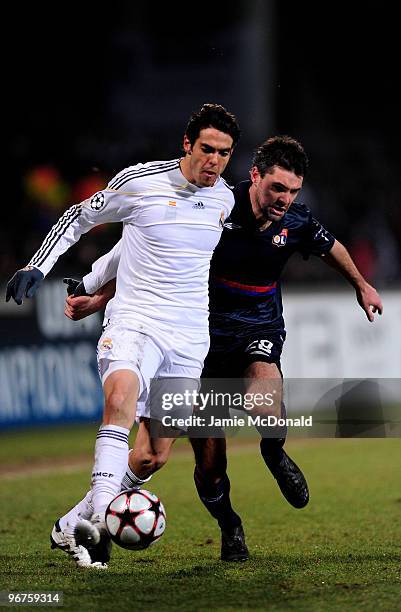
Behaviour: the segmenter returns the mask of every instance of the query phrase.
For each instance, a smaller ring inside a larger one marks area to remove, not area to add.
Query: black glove
[[[63,281],[67,286],[67,292],[68,296],[83,296],[90,295],[86,291],[83,281],[78,280],[70,278],[64,278]]]
[[[38,288],[44,277],[44,274],[38,269],[32,266],[26,266],[25,268],[18,270],[7,284],[6,297],[6,303],[12,297],[17,304],[21,306],[23,297],[32,298]]]

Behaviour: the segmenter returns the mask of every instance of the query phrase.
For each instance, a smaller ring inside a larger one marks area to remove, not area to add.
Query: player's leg
[[[56,549],[60,549],[69,555],[78,567],[90,567],[103,569],[107,567],[106,563],[91,557],[89,551],[83,545],[78,545],[75,539],[75,528],[79,520],[85,519],[89,520],[93,513],[92,494],[91,489],[82,500],[62,517],[55,522],[50,536],[51,548]]]
[[[193,427],[189,434],[195,457],[194,481],[200,500],[211,515],[217,520],[222,532],[221,545],[221,559],[225,561],[246,561],[250,556],[247,548],[241,519],[237,513],[233,510],[230,497],[230,482],[227,472],[227,465],[226,442],[223,429],[215,432],[211,429],[208,433],[210,437],[197,437],[200,431]],[[211,342],[209,351],[205,359],[202,374],[203,384],[207,386],[215,379],[231,377],[235,375],[231,366],[230,356],[235,353],[236,343],[225,334],[221,335],[214,330],[210,338]],[[213,413],[213,409],[209,406],[203,415],[208,422]],[[229,416],[229,413],[217,415],[220,417]]]
[[[70,554],[79,567],[93,567],[106,568],[110,555],[110,543],[104,524],[104,510],[119,491],[122,478],[126,470],[128,458],[128,435],[135,419],[135,406],[139,390],[139,377],[133,370],[116,369],[104,381],[104,391],[105,403],[103,421],[98,431],[95,449],[95,462],[92,474],[92,488],[81,501],[65,515],[56,521],[51,534],[51,544],[53,548],[59,548]]]
[[[143,401],[149,388],[150,381],[164,359],[163,351],[158,342],[148,335],[113,322],[105,330],[98,344],[98,365],[103,387],[105,404],[102,424],[97,435],[95,450],[95,461],[91,479],[92,501],[95,510],[90,521],[81,520],[76,526],[75,533],[77,542],[87,547],[96,546],[100,539],[107,536],[104,515],[107,506],[120,490],[121,482],[126,471],[128,460],[128,436],[135,419],[137,402],[139,398]]]
[[[309,500],[309,493],[306,480],[301,470],[283,449],[286,438],[286,428],[278,427],[276,432],[269,427],[256,427],[262,436],[260,447],[263,459],[276,480],[284,496],[290,504],[297,508],[305,507]],[[251,396],[260,393],[274,398],[272,405],[259,406],[254,415],[259,414],[266,416],[270,415],[278,417],[285,417],[285,410],[282,395],[282,375],[277,363],[272,363],[255,361],[246,368],[244,374],[246,381],[246,392]]]
[[[135,486],[143,484],[148,479],[167,462],[172,446],[176,439],[186,431],[185,419],[192,417],[193,407],[193,395],[198,389],[203,363],[209,344],[209,337],[203,333],[198,336],[191,331],[177,330],[173,337],[170,333],[164,340],[166,349],[165,357],[159,366],[151,382],[146,401],[138,401],[137,417],[140,423],[134,447],[130,452],[128,468],[122,484]],[[175,402],[175,396],[179,396],[180,401]],[[169,424],[164,423],[168,415]],[[182,397],[187,399],[182,403]]]
[[[92,505],[91,519],[87,520],[85,511],[78,516],[77,506],[67,518],[70,528],[78,517],[74,531],[75,543],[88,549],[93,560],[100,558],[105,562],[109,555],[110,540],[99,536],[107,534],[104,522],[104,512],[108,504],[120,491],[121,481],[126,471],[128,459],[128,435],[134,422],[138,397],[143,393],[142,401],[146,394],[150,380],[164,359],[162,350],[152,337],[134,329],[127,329],[117,324],[111,324],[105,330],[98,344],[98,360],[99,372],[103,385],[105,404],[102,424],[98,431],[95,449],[95,463],[92,472],[90,501],[88,505],[88,497],[80,503],[87,504],[88,513]]]
[[[125,473],[128,460],[128,436],[134,423],[136,406],[140,385],[138,376],[134,371],[126,369],[119,369],[111,372],[104,381],[104,392],[105,404],[102,424],[97,435],[95,450],[95,461],[92,474],[92,501],[95,514],[104,512],[108,504],[120,490],[121,481]]]
[[[79,503],[55,523],[51,536],[51,544],[53,548],[59,548],[70,554],[79,567],[106,568],[110,557],[111,544],[104,527],[104,509],[120,489],[121,480],[126,468],[128,452],[128,436],[132,423],[131,413],[136,401],[138,384],[136,374],[130,371],[117,371],[105,381],[105,406],[103,422],[98,432],[95,449],[95,464],[92,475],[92,483],[93,487]],[[102,506],[96,514],[94,505],[95,483]]]
[[[150,480],[153,473],[161,468],[166,462],[168,458],[171,446],[174,440],[169,440],[160,445],[155,442],[152,443],[149,432],[149,427],[146,423],[147,419],[141,419],[135,439],[133,448],[129,450],[129,458],[126,472],[121,483],[121,490],[124,490],[141,486]],[[57,521],[58,526],[63,530],[73,533],[77,523],[81,519],[90,519],[93,513],[92,490],[89,490],[83,499]]]
[[[195,457],[194,481],[197,491],[202,502],[211,515],[217,520],[221,529],[231,529],[241,524],[241,519],[232,508],[230,498],[230,482],[228,478],[227,470],[226,441],[224,437],[221,438],[190,438]]]
[[[162,468],[168,460],[172,446],[175,441],[176,437],[152,437],[150,419],[146,418],[141,418],[133,447],[129,453],[128,467],[121,483],[121,488],[126,489],[136,487],[140,487],[144,484],[149,481],[154,472]]]
[[[105,524],[105,511],[107,506],[120,490],[121,482],[126,470],[128,459],[128,436],[135,419],[136,402],[140,391],[140,384],[139,375],[131,369],[125,369],[123,362],[112,362],[112,368],[107,368],[103,374],[103,385],[105,404],[102,424],[98,431],[95,448],[95,460],[92,475],[91,487],[92,495],[93,513],[89,520],[83,518],[77,522],[74,532],[76,542],[88,549],[93,561],[100,561],[106,564],[110,558],[111,542]]]
[[[55,522],[51,536],[51,542],[52,548],[59,548],[71,555],[78,567],[106,568],[110,553],[110,547],[103,537],[103,546],[89,546],[88,549],[76,543],[75,536],[75,531],[78,523],[83,520],[90,521],[94,511],[92,498],[93,494],[90,489],[84,498],[66,514]],[[169,438],[151,439],[150,434],[150,425],[148,419],[143,419],[140,423],[136,437],[134,447],[129,454],[129,463],[121,485],[121,490],[136,487],[140,487],[146,482],[150,480],[152,474],[159,469],[166,463],[173,443],[175,439]]]
[[[221,559],[227,561],[246,561],[249,557],[249,553],[245,543],[245,539],[241,519],[232,507],[230,497],[230,483],[227,473],[226,441],[224,437],[219,438],[189,438],[195,455],[195,462],[194,479],[198,494],[202,502],[210,514],[217,520],[222,533]]]
[[[62,530],[67,532],[72,533],[77,523],[81,518],[85,519],[89,519],[93,513],[92,492],[90,489],[86,494],[84,498],[79,502],[57,521],[58,525]]]
[[[254,417],[257,416],[265,417],[272,416],[279,418],[282,416],[283,408],[283,389],[281,372],[277,364],[273,363],[258,361],[253,361],[245,369],[243,374],[245,381],[245,392],[249,397],[262,396],[268,398],[264,404],[260,403],[248,412]],[[275,457],[279,460],[282,455],[282,450],[286,437],[286,428],[280,427],[274,428],[262,425],[256,427],[261,435],[263,444],[262,445],[271,458]]]

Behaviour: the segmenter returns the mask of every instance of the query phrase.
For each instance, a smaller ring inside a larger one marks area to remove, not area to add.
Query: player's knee
[[[202,482],[206,485],[214,485],[219,482],[226,472],[226,464],[224,461],[213,464],[207,461],[203,461],[196,464],[197,475]]]
[[[164,466],[168,459],[168,453],[160,452],[154,452],[147,450],[136,449],[135,458],[135,464],[136,472],[139,472],[141,474],[151,474],[159,470]]]
[[[118,416],[125,413],[125,401],[126,399],[125,394],[116,390],[111,393],[107,398],[105,408],[107,413],[109,417],[113,417]]]
[[[135,474],[141,474],[145,471],[154,472],[154,454],[150,451],[146,449],[135,448],[135,452],[131,462],[130,459],[130,466],[133,470]]]
[[[161,452],[156,452],[153,457],[153,461],[154,471],[156,471],[162,468],[167,462],[169,454],[168,451],[159,451]]]

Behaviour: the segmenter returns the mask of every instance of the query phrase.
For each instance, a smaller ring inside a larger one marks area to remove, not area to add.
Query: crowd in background
[[[366,157],[366,148],[362,150],[364,159],[355,158],[343,164],[344,171],[337,175],[329,164],[323,169],[312,153],[311,172],[298,199],[310,207],[316,217],[346,245],[364,276],[379,287],[399,286],[401,279],[401,211],[397,175],[383,162],[378,174],[369,170],[369,161]],[[91,168],[85,173],[72,170],[66,171],[49,164],[29,166],[16,182],[12,200],[7,202],[6,221],[0,229],[1,240],[0,277],[4,282],[16,269],[26,264],[52,226],[69,206],[82,201],[104,187],[113,175],[114,170],[109,172]],[[59,262],[56,268],[58,274],[82,274],[88,270],[94,260],[108,250],[121,236],[121,224],[108,224],[97,227],[84,236]],[[288,284],[308,284],[317,280],[324,285],[340,282],[338,277],[312,258],[306,266],[300,257],[293,257],[284,276]],[[233,183],[248,177],[245,170],[241,176],[229,173],[228,179]],[[132,163],[154,159],[142,157],[134,159]],[[374,155],[376,164],[381,158]]]
[[[26,7],[23,23],[15,16],[21,31],[8,43],[13,62],[6,63],[7,88],[3,145],[9,165],[3,168],[2,221],[0,228],[0,285],[29,260],[53,224],[70,205],[77,203],[103,187],[122,168],[140,162],[179,157],[179,144],[188,114],[205,102],[219,102],[236,114],[244,132],[225,177],[232,184],[247,177],[253,148],[272,134],[288,134],[302,141],[310,159],[310,171],[299,199],[310,207],[317,218],[346,245],[365,277],[380,288],[401,285],[401,263],[400,148],[398,144],[399,105],[396,93],[397,22],[390,22],[384,12],[364,9],[355,20],[345,19],[336,6],[320,7],[306,3],[292,4],[290,20],[287,5],[276,0],[239,0],[235,3],[217,2],[206,28],[202,18],[191,22],[189,48],[182,41],[188,26],[186,12],[178,8],[172,20],[172,5],[160,5],[157,12],[144,5],[124,3],[111,22],[85,4],[80,5],[79,20],[74,9],[65,11],[56,28],[49,28],[39,17],[36,5]],[[90,231],[59,262],[54,273],[76,275],[86,272],[95,258],[108,250],[121,235],[121,226],[113,224]],[[342,281],[327,267],[312,259],[306,266],[299,257],[291,258],[284,276],[288,284],[321,286]]]

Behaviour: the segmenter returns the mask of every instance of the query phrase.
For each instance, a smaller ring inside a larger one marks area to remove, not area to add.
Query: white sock
[[[59,524],[62,530],[72,534],[74,531],[74,529],[79,520],[84,519],[90,519],[94,511],[93,507],[92,498],[92,491],[90,490],[82,500],[77,504],[67,513],[59,519]]]
[[[116,425],[102,425],[99,430],[97,437],[95,448],[95,461],[92,475],[93,513],[103,512],[112,499],[119,493],[122,479],[125,472],[128,460],[128,436],[130,430]]]
[[[129,465],[128,465],[124,476],[121,483],[121,491],[132,488],[140,488],[141,485],[147,482],[151,479],[152,475],[145,479],[139,478],[131,469]]]

